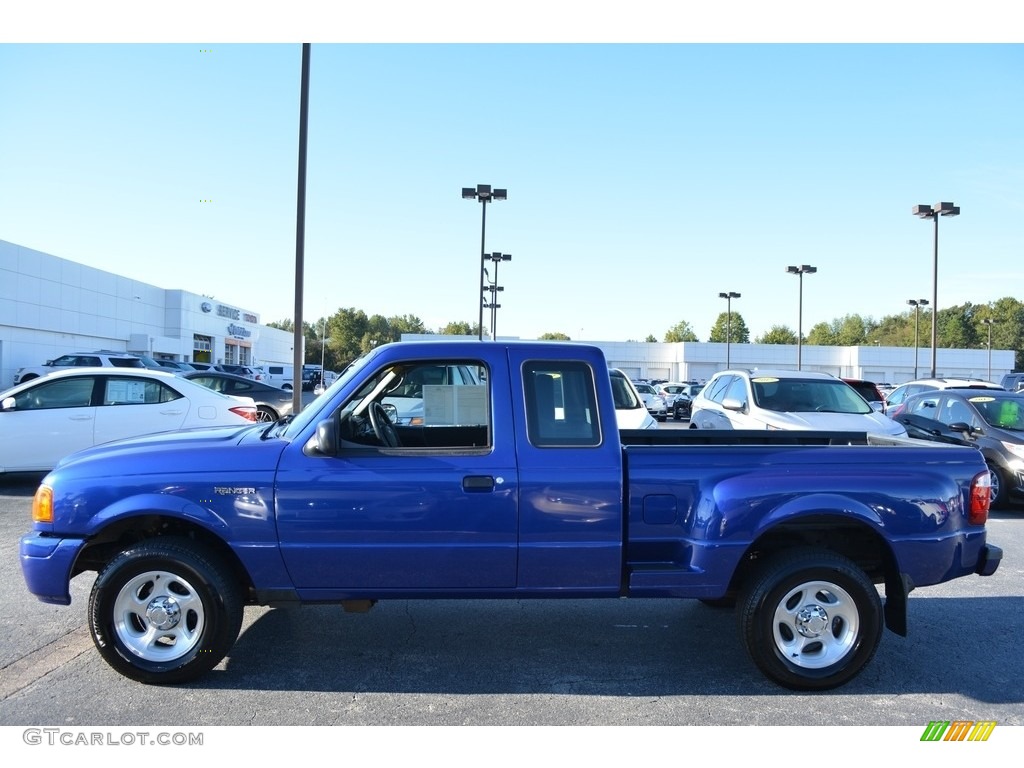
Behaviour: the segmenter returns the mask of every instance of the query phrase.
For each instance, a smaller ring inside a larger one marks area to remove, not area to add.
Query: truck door
[[[277,513],[280,542],[287,567],[305,599],[328,599],[355,595],[380,596],[465,590],[510,591],[516,584],[518,484],[511,413],[508,404],[507,371],[488,370],[485,384],[424,384],[416,394],[423,400],[423,424],[395,427],[399,446],[382,447],[370,430],[366,432],[357,408],[372,399],[383,400],[396,387],[423,380],[421,368],[449,365],[484,366],[481,360],[412,360],[382,367],[332,412],[344,435],[338,456],[321,456],[295,445],[284,453],[278,474]],[[500,382],[499,403],[489,388]]]
[[[513,409],[516,421],[520,487],[518,588],[522,591],[558,591],[564,594],[616,593],[620,586],[622,567],[623,517],[623,486],[622,451],[604,358],[591,361],[560,359],[557,346],[549,353],[535,348],[510,349],[510,377],[513,384]],[[596,387],[596,376],[603,378],[603,387]]]

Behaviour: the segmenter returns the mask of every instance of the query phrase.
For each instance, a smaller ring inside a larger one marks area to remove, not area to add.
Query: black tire
[[[990,471],[991,481],[991,508],[1004,507],[1008,501],[1010,484],[1009,486],[1008,475],[994,463],[989,462],[988,467]]]
[[[126,677],[146,684],[172,684],[190,681],[206,673],[221,661],[237,639],[243,615],[241,590],[230,570],[215,553],[189,539],[166,537],[143,541],[120,553],[105,567],[96,580],[89,599],[89,621],[94,643],[105,661]]]
[[[874,584],[856,564],[843,556],[824,550],[797,550],[769,560],[753,577],[740,602],[738,616],[741,638],[751,659],[767,677],[782,686],[794,690],[817,691],[835,688],[854,678],[872,658],[879,644],[883,627],[882,603]]]

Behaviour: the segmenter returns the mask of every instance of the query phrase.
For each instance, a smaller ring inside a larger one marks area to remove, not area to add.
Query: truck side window
[[[579,361],[544,361],[529,361],[523,367],[523,381],[528,435],[532,444],[541,447],[575,447],[600,445],[601,437],[597,415],[596,394],[593,372],[590,367]]]

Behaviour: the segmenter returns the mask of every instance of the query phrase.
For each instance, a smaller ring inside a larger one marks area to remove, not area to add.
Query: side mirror
[[[333,456],[337,455],[339,446],[338,435],[338,428],[337,419],[332,418],[322,420],[317,424],[315,440],[314,444],[317,451],[324,455]]]
[[[741,412],[745,410],[745,404],[739,400],[734,398],[723,398],[722,405],[725,409],[733,411]]]
[[[965,422],[955,422],[948,425],[948,428],[953,431],[967,434],[973,436],[976,431],[980,432],[981,430],[976,430]]]
[[[397,424],[398,416],[397,406],[387,403],[382,403],[382,407],[385,414],[391,422],[393,424]]]
[[[14,397],[8,397],[0,401],[0,411],[6,411],[15,410],[16,401]]]

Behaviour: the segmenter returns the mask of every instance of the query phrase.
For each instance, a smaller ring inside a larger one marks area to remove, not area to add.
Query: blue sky
[[[460,199],[460,188],[485,183],[508,189],[508,200],[488,206],[486,250],[513,254],[500,270],[499,334],[527,337],[558,330],[576,339],[642,339],[686,320],[703,341],[725,304],[718,292],[741,292],[732,305],[756,337],[778,323],[796,329],[798,284],[785,266],[811,263],[820,271],[804,280],[803,328],[852,313],[878,318],[907,310],[906,299],[931,297],[933,226],[911,216],[914,204],[954,201],[963,214],[939,223],[939,307],[1024,294],[1024,46],[998,43],[699,43],[316,43],[312,45],[304,290],[307,321],[346,306],[385,316],[413,314],[433,330],[453,320],[477,321],[481,205]],[[211,41],[129,43],[151,37],[127,29],[116,45],[60,34],[61,45],[37,35],[0,44],[0,238],[164,287],[203,293],[259,312],[264,323],[293,315],[300,44],[237,42],[236,34],[210,29]]]

